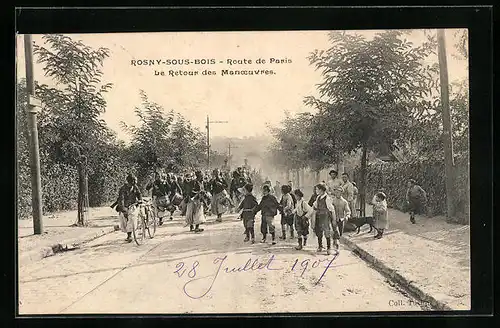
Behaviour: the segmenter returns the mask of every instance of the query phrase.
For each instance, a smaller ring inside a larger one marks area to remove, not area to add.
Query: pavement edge
[[[425,292],[395,270],[390,268],[381,261],[355,243],[344,236],[341,236],[341,242],[344,244],[365,261],[371,264],[376,270],[407,291],[413,296],[422,301],[430,303],[433,308],[442,311],[452,311],[454,310],[444,303],[436,299],[430,294]]]

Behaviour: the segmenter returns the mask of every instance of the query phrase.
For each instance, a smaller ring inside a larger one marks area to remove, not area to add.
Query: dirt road
[[[244,243],[243,224],[232,215],[224,217],[223,223],[214,223],[212,217],[204,227],[205,231],[196,235],[184,226],[182,218],[176,218],[158,228],[155,238],[140,246],[124,241],[125,234],[117,232],[101,237],[76,250],[55,255],[19,269],[19,314],[146,313],[168,314],[189,313],[241,313],[383,311],[420,311],[429,309],[393,287],[385,278],[348,250],[342,247],[338,256],[316,253],[317,240],[312,237],[303,251],[295,251],[296,240],[278,241],[277,245],[261,244],[258,232],[256,244]]]

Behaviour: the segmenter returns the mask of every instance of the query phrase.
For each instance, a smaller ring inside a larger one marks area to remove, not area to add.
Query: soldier
[[[213,176],[211,181],[209,185],[210,191],[212,195],[212,203],[211,201],[212,209],[212,214],[215,214],[217,217],[216,222],[222,222],[222,215],[226,210],[227,197],[227,193],[224,193],[228,187],[227,182],[223,178],[219,170],[215,169],[213,172]]]
[[[116,209],[119,213],[120,225],[121,230],[127,234],[126,242],[132,242],[132,236],[131,236],[133,227],[137,225],[137,221],[139,213],[139,208],[136,204],[142,200],[141,193],[137,185],[137,178],[133,174],[129,174],[126,179],[126,183],[121,187],[119,191],[118,202]]]

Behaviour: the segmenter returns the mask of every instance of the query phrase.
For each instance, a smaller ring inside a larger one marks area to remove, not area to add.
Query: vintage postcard
[[[470,310],[468,33],[467,29],[417,30],[184,32],[17,35],[16,60],[17,83],[18,295],[19,315],[116,314],[239,314]]]

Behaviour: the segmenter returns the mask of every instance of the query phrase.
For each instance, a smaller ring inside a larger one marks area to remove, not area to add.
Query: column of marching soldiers
[[[255,169],[251,174],[247,167],[239,167],[232,172],[216,169],[211,172],[198,171],[181,174],[155,172],[154,178],[144,188],[151,193],[153,211],[161,226],[165,217],[173,220],[174,211],[179,211],[185,219],[185,226],[196,234],[205,231],[201,227],[206,221],[207,216],[216,216],[216,222],[222,222],[223,213],[237,213],[244,226],[245,242],[255,243],[255,233],[254,228],[257,213],[261,213],[260,231],[262,235],[261,243],[268,243],[268,236],[272,245],[277,245],[276,237],[275,216],[280,216],[281,234],[278,239],[284,240],[297,238],[298,245],[294,248],[300,250],[306,247],[310,230],[317,236],[317,252],[323,252],[324,246],[323,242],[326,238],[326,253],[338,252],[340,239],[346,226],[351,230],[359,229],[364,224],[370,225],[370,232],[375,229],[375,239],[382,238],[384,231],[387,227],[387,206],[386,195],[382,192],[378,192],[372,197],[373,217],[357,216],[359,205],[357,197],[358,191],[355,183],[351,182],[348,173],[343,173],[340,178],[335,170],[330,171],[330,180],[316,185],[309,200],[304,200],[304,193],[299,189],[294,190],[290,181],[282,185],[278,182],[273,186],[268,179],[254,188],[252,174],[257,178]],[[131,233],[139,213],[138,202],[142,201],[142,195],[135,176],[129,173],[126,183],[120,188],[117,201],[111,206],[119,212],[121,230],[127,234],[127,241],[132,241]],[[415,199],[426,198],[425,192],[411,178],[408,184],[407,198],[410,205],[410,220],[415,223],[414,215],[421,206]],[[258,202],[256,195],[260,198]]]

